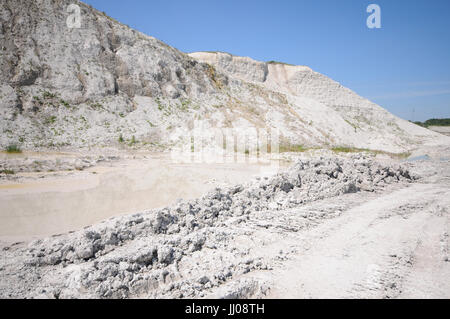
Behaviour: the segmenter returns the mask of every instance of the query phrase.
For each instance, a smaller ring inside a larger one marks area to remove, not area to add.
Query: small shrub
[[[133,135],[129,145],[131,146],[137,143],[135,136]]]
[[[90,106],[94,109],[102,109],[103,107],[104,106],[100,103],[92,103]]]
[[[10,145],[6,148],[6,152],[9,153],[22,153],[22,151],[19,146],[18,146],[15,144],[11,145]]]
[[[161,111],[165,108],[164,107],[161,102],[159,98],[156,98],[155,100],[158,106],[158,110]]]
[[[191,103],[192,102],[188,99],[184,99],[182,100],[181,101],[181,105],[179,107],[181,110],[185,112],[188,111],[189,107]]]
[[[44,104],[42,100],[37,96],[33,96],[33,100],[40,105],[43,105]]]
[[[62,104],[67,108],[69,108],[70,107],[69,103],[64,100],[61,99],[60,102]]]
[[[123,143],[124,141],[124,137],[123,139],[122,133],[119,137],[119,140],[118,138],[119,143]]]
[[[16,173],[12,170],[6,169],[2,170],[0,170],[0,174],[13,175]]]
[[[57,116],[51,116],[49,117],[45,120],[45,124],[48,125],[53,124],[55,123],[57,118],[55,117]]]
[[[56,94],[50,93],[52,92],[44,91],[42,95],[43,98],[46,99],[51,99],[56,98]]]

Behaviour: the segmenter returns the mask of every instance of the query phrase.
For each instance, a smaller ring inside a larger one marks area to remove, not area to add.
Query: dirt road
[[[304,234],[304,238],[308,243],[307,250],[303,249],[297,252],[293,260],[287,262],[283,270],[274,272],[273,288],[269,297],[305,298],[450,298],[450,267],[448,247],[448,238],[450,231],[449,215],[450,199],[450,179],[444,184],[417,184],[368,201],[346,211],[339,217],[324,223],[313,230]]]

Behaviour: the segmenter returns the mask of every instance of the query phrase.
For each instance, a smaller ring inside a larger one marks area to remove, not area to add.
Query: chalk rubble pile
[[[221,249],[226,250],[236,231],[229,223],[233,220],[235,225],[243,225],[265,211],[281,211],[324,198],[362,191],[375,191],[391,183],[411,181],[415,179],[403,165],[384,166],[362,155],[356,155],[349,159],[326,158],[299,161],[286,171],[271,177],[259,178],[246,184],[225,188],[218,188],[199,199],[179,202],[175,206],[112,219],[73,233],[32,242],[25,251],[26,259],[24,266],[39,269],[53,268],[59,270],[66,278],[57,288],[53,288],[53,297],[72,297],[85,296],[107,298],[122,298],[141,295],[157,297],[197,297],[202,295],[204,289],[220,286],[237,272],[264,269],[264,261],[230,259],[219,267],[193,278],[183,273],[182,264],[206,248],[219,256]]]

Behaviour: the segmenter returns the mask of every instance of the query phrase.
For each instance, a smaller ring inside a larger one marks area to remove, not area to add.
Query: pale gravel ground
[[[76,30],[66,29],[67,7],[73,0],[31,2],[26,0],[6,0],[0,4],[0,24],[5,32],[0,40],[3,51],[0,61],[0,148],[15,144],[26,150],[86,148],[84,156],[62,154],[44,159],[38,154],[12,159],[0,159],[0,186],[19,196],[25,183],[53,182],[41,190],[67,187],[53,180],[74,181],[91,175],[103,165],[108,169],[123,162],[114,157],[92,153],[88,148],[116,147],[126,149],[166,150],[175,145],[190,145],[192,129],[198,123],[209,133],[215,128],[233,128],[235,135],[247,128],[258,127],[261,133],[276,128],[281,130],[282,143],[309,146],[349,146],[397,153],[408,152],[429,160],[403,164],[412,173],[391,165],[392,161],[381,156],[376,164],[361,155],[345,159],[319,153],[313,161],[304,158],[286,173],[267,180],[261,179],[239,187],[225,186],[195,200],[178,202],[174,206],[109,219],[101,223],[91,219],[85,229],[59,235],[32,243],[0,244],[0,297],[19,298],[99,298],[274,297],[448,297],[448,238],[449,138],[400,119],[329,78],[306,67],[256,61],[223,53],[183,53],[153,38],[135,31],[80,2],[84,26]],[[97,180],[91,177],[82,197],[74,200],[67,214],[88,203],[92,209],[111,200],[88,197]],[[48,225],[41,211],[58,227],[69,218],[47,206],[34,214]],[[189,188],[193,185],[173,182],[174,175],[159,183],[169,187],[157,193],[172,193],[172,187]],[[14,214],[20,201],[9,198],[2,206],[2,216]],[[105,218],[117,215],[119,211],[104,206],[96,212]],[[127,192],[115,193],[117,205],[138,200],[119,201]],[[46,199],[35,186],[35,197],[28,200]],[[56,196],[53,207],[64,208],[68,201],[60,205]],[[81,185],[75,182],[69,188],[69,193]],[[212,136],[207,136],[206,144],[213,146]],[[123,187],[110,180],[106,185]],[[141,207],[129,206],[135,212]],[[13,170],[18,175],[4,174]],[[25,214],[18,219],[28,220]],[[4,228],[16,229],[12,224]]]
[[[449,217],[449,184],[426,184],[418,183],[357,205],[344,212],[343,216],[321,226],[305,235],[309,245],[307,252],[303,249],[280,271],[273,274],[276,284],[270,297],[309,298],[450,298],[450,284],[448,280],[450,273],[448,249]]]
[[[307,181],[317,175],[303,175],[304,186],[292,189],[287,197],[302,194],[302,187],[309,187],[312,197],[301,204],[287,202],[283,191],[276,191],[268,202],[253,202],[248,211],[242,209],[246,196],[239,199],[230,211],[226,209],[216,217],[206,218],[204,208],[190,217],[183,214],[184,206],[176,206],[182,213],[177,217],[170,217],[172,210],[163,210],[155,216],[152,212],[112,219],[83,231],[31,244],[2,245],[0,264],[0,293],[1,297],[64,298],[200,298],[204,297],[225,298],[329,298],[392,298],[427,297],[448,298],[450,293],[448,279],[450,266],[448,249],[450,177],[449,161],[436,159],[406,163],[413,175],[422,176],[419,180],[411,183],[406,180],[389,184],[382,183],[371,192],[364,191],[339,195],[329,190],[330,185],[321,190]],[[61,263],[58,242],[78,242],[81,248]],[[101,237],[101,243],[109,243],[92,251],[83,249],[98,233]],[[219,194],[214,192],[198,202],[205,204]],[[332,179],[319,174],[321,182]],[[447,152],[435,151],[443,157]],[[367,190],[372,184],[362,184]],[[267,210],[256,207],[272,207]],[[248,190],[253,195],[252,185]]]

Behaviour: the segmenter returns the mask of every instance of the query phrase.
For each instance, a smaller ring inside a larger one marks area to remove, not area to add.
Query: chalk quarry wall
[[[185,54],[152,37],[143,34],[124,25],[83,3],[71,0],[3,0],[0,5],[0,148],[16,143],[23,149],[54,149],[127,144],[139,148],[157,148],[166,149],[185,141],[196,120],[206,128],[233,128],[237,130],[252,127],[267,131],[274,127],[280,130],[283,143],[308,146],[347,146],[376,149],[393,152],[402,152],[439,135],[400,119],[334,81],[306,67],[260,62],[223,53],[201,53]],[[67,28],[68,6],[76,2],[81,8],[81,29]]]

